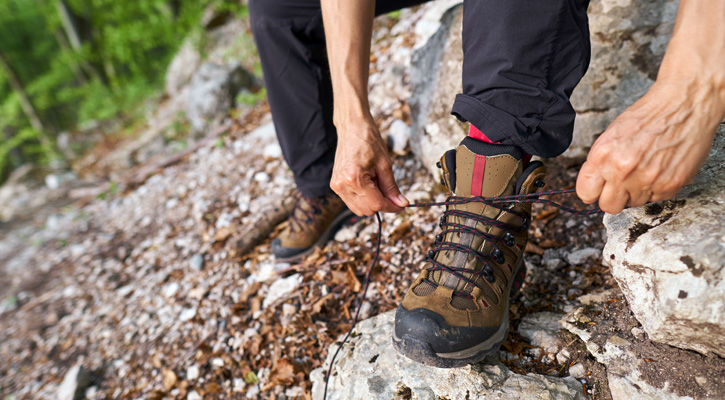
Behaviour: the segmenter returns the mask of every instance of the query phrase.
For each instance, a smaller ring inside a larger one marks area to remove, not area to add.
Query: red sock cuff
[[[468,137],[485,142],[491,144],[502,144],[499,142],[494,142],[490,139],[481,131],[472,124],[469,124],[469,128]],[[532,157],[532,155],[524,153],[523,162],[524,160],[524,165],[528,165]]]
[[[468,136],[474,139],[476,139],[482,141],[486,143],[495,144],[500,144],[500,142],[494,142],[488,138],[485,134],[478,129],[472,124],[469,124],[469,129]]]

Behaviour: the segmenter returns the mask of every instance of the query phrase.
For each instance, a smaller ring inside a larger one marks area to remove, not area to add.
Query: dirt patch
[[[615,335],[631,343],[626,347],[637,359],[645,361],[640,363],[639,370],[644,380],[652,386],[661,389],[667,385],[668,390],[680,396],[690,396],[696,398],[725,398],[725,360],[713,354],[706,356],[690,350],[685,350],[648,340],[641,326],[632,314],[626,301],[622,295],[603,303],[593,304],[585,309],[585,315],[591,320],[587,329],[592,335],[592,341],[601,347]]]

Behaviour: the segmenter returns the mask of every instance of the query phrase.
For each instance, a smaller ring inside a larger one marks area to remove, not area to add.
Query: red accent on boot
[[[485,171],[486,157],[481,155],[475,155],[474,167],[471,186],[471,196],[481,196],[482,192],[482,188]]]

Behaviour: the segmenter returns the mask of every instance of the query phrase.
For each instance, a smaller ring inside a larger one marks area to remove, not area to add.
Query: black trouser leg
[[[266,89],[274,123],[285,160],[293,172],[298,190],[308,197],[317,197],[330,193],[329,182],[331,177],[337,138],[332,119],[333,110],[332,91],[326,52],[324,30],[319,0],[249,0],[251,26],[261,61]],[[424,2],[426,0],[377,0],[376,5],[376,15]]]
[[[463,94],[457,95],[452,111],[459,119],[470,122],[494,141],[518,146],[528,153],[544,157],[551,157],[561,154],[571,144],[575,112],[569,101],[571,93],[586,71],[590,60],[590,47],[587,14],[588,0],[554,0],[544,1],[522,0],[465,0],[463,23]]]

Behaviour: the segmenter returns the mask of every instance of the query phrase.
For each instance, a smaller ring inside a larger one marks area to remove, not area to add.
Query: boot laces
[[[466,201],[471,198],[452,196],[446,200],[446,204],[461,204],[471,202],[480,202],[489,206],[519,217],[522,223],[517,227],[486,216],[461,210],[448,208],[442,215],[439,226],[443,231],[437,235],[432,249],[428,253],[426,260],[432,265],[426,269],[430,272],[444,271],[464,281],[473,286],[479,285],[473,278],[480,275],[490,283],[495,283],[494,271],[490,261],[494,261],[498,264],[503,264],[505,260],[502,251],[498,245],[502,242],[509,247],[515,245],[513,233],[523,231],[528,228],[528,215],[512,210],[514,204],[495,204],[489,201],[480,199],[472,201]],[[440,251],[456,251],[472,255],[475,259],[481,263],[481,268],[473,269],[449,266],[434,259]],[[464,246],[459,243],[443,240],[450,233],[471,234],[489,242],[493,249],[488,253],[482,253],[470,247]],[[498,236],[481,231],[473,227],[450,221],[448,217],[456,217],[473,220],[481,224],[498,228],[504,232]],[[472,298],[470,294],[455,289],[453,296]],[[424,282],[436,288],[439,284],[427,278]],[[470,274],[469,278],[463,274]]]
[[[298,229],[300,230],[304,230],[317,222],[318,218],[316,217],[322,214],[323,206],[327,205],[328,203],[326,196],[315,198],[308,197],[299,192],[295,192],[295,204],[289,218],[289,226],[291,231],[294,232]]]

